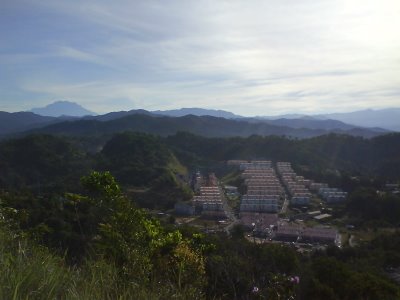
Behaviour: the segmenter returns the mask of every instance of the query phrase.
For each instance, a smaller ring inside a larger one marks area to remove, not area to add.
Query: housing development
[[[205,220],[217,220],[225,226],[222,230],[230,229],[235,225],[241,225],[248,234],[249,238],[259,242],[285,242],[309,245],[322,245],[333,244],[340,245],[341,239],[338,230],[325,222],[332,217],[329,208],[323,208],[324,204],[328,205],[342,203],[348,195],[339,188],[330,187],[325,183],[314,181],[295,174],[290,162],[279,161],[275,162],[268,160],[229,160],[226,165],[239,173],[241,186],[224,185],[219,181],[214,173],[203,174],[199,171],[193,176],[192,185],[194,195],[190,203],[178,203],[175,207],[176,215],[198,216]],[[235,199],[239,202],[235,210],[229,205],[230,199]]]

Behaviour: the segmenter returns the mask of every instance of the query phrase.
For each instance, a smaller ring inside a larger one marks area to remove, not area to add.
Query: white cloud
[[[102,66],[105,70],[85,78],[75,78],[69,74],[56,73],[39,57],[40,77],[32,78],[29,73],[22,73],[21,88],[27,92],[42,93],[48,97],[67,98],[91,105],[93,110],[102,111],[114,110],[112,104],[118,99],[115,109],[147,108],[151,109],[187,106],[199,106],[221,108],[248,115],[266,111],[271,113],[300,112],[348,111],[368,107],[377,107],[399,106],[400,66],[400,2],[393,0],[374,0],[268,1],[119,1],[111,3],[107,1],[43,1],[39,4],[31,2],[36,8],[65,17],[64,23],[72,20],[83,24],[82,29],[92,31],[83,44],[74,39],[74,35],[47,37],[50,56],[62,59]],[[76,31],[77,39],[81,33]]]
[[[97,64],[104,64],[105,62],[98,56],[94,54],[71,47],[64,46],[60,46],[55,49],[55,53],[53,55],[80,61],[89,62]]]

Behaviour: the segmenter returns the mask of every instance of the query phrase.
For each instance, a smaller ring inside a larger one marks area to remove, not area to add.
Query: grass
[[[3,228],[0,232],[0,297],[2,299],[49,299],[60,298],[68,291],[72,291],[74,287],[73,280],[73,270],[65,267],[63,259],[52,255],[44,248],[38,246],[32,247],[26,240],[21,238],[9,231]]]
[[[189,299],[196,298],[190,291],[178,290],[173,285],[163,284],[139,284],[120,276],[120,270],[114,265],[101,259],[87,261],[78,267],[68,265],[63,257],[51,253],[47,248],[39,246],[23,237],[22,237],[0,224],[0,299],[121,299]]]
[[[177,158],[173,155],[172,158],[173,159],[169,162],[168,167],[175,173],[183,175],[187,175],[188,173],[188,172],[187,168],[180,163]]]
[[[239,179],[240,181],[241,176],[241,172],[237,170],[234,171],[229,173],[222,178],[221,181],[224,185],[234,185],[236,184]]]

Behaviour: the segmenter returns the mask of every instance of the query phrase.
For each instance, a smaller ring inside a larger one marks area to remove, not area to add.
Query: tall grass
[[[64,266],[63,259],[52,255],[44,248],[37,246],[30,245],[28,241],[7,229],[8,228],[0,228],[0,299],[50,299],[61,298],[73,285],[73,274],[72,270]]]
[[[121,299],[194,299],[193,294],[184,289],[178,290],[172,285],[165,284],[140,285],[120,276],[118,268],[109,262],[100,259],[90,260],[78,267],[69,266],[63,258],[50,252],[47,248],[40,246],[21,236],[4,226],[0,225],[0,299]]]

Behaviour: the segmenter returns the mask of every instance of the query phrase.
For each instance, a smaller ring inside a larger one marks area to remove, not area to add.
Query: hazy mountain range
[[[83,119],[72,121],[65,121],[43,127],[32,131],[37,133],[56,134],[76,136],[96,136],[126,131],[133,131],[149,133],[164,136],[172,135],[178,132],[184,131],[207,137],[232,137],[236,136],[247,137],[253,135],[259,135],[264,136],[271,135],[286,136],[294,138],[308,138],[332,133],[345,134],[370,138],[383,134],[380,132],[363,128],[355,128],[347,130],[335,129],[328,130],[320,129],[298,128],[293,128],[285,126],[278,126],[261,121],[259,122],[249,122],[245,120],[228,119],[210,116],[200,116],[188,115],[180,117],[157,116],[142,114],[134,114],[106,121],[102,121],[94,119]]]
[[[349,113],[308,116],[304,115],[296,115],[246,117],[240,116],[227,111],[197,108],[186,108],[162,111],[147,111],[142,109],[107,113],[102,115],[98,115],[73,102],[59,101],[42,108],[36,108],[29,112],[20,112],[14,113],[0,112],[0,135],[14,134],[26,131],[36,130],[41,132],[71,134],[95,134],[108,133],[128,130],[141,131],[163,135],[173,134],[179,131],[186,131],[207,136],[249,136],[254,134],[263,135],[284,135],[299,138],[311,137],[326,134],[332,132],[367,137],[367,138],[383,134],[392,131],[400,130],[400,109],[368,110]]]
[[[320,119],[333,119],[359,126],[370,127],[379,127],[395,131],[400,131],[400,108],[388,108],[390,109],[374,110],[370,110],[372,109],[358,111],[347,113],[336,113],[321,115],[317,115],[313,117]]]

